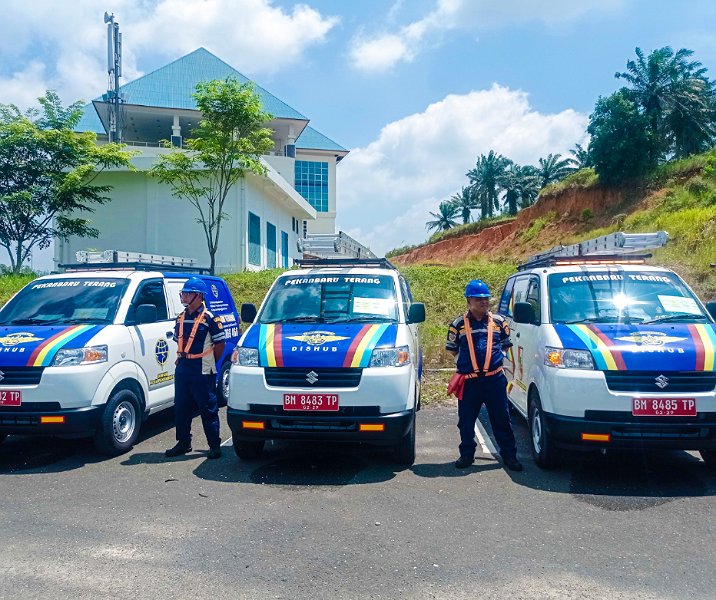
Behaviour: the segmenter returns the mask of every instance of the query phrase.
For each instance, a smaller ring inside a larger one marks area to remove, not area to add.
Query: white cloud
[[[631,0],[585,0],[581,2],[570,0],[553,0],[541,3],[530,0],[509,0],[495,3],[491,0],[437,0],[434,9],[423,17],[400,28],[396,32],[384,31],[369,35],[362,31],[357,34],[350,43],[349,58],[353,66],[359,70],[376,72],[388,70],[400,62],[411,62],[426,43],[447,31],[458,29],[477,31],[509,25],[534,22],[549,26],[569,22],[596,12],[607,12],[617,10]],[[389,11],[389,23],[396,11],[395,6]],[[390,44],[381,43],[390,39]]]
[[[23,108],[36,104],[36,99],[46,92],[45,83],[45,67],[40,61],[31,61],[23,70],[12,73],[9,77],[0,77],[0,103],[7,104],[15,104],[20,107]]]
[[[494,150],[520,164],[536,164],[539,158],[551,153],[568,154],[568,150],[584,139],[587,117],[570,109],[551,115],[535,112],[529,105],[527,94],[494,84],[490,89],[462,95],[451,95],[427,107],[425,111],[385,125],[377,139],[364,148],[356,148],[338,167],[338,226],[379,254],[398,246],[423,242],[426,238],[425,222],[429,219],[428,211],[436,211],[440,202],[449,198],[469,182],[464,174],[473,167],[478,156]]]
[[[305,4],[295,4],[291,9],[275,8],[273,0],[161,0],[157,2],[142,0],[115,0],[111,5],[123,35],[123,83],[143,74],[137,67],[139,56],[146,62],[156,57],[161,61],[174,59],[203,45],[249,77],[279,71],[297,63],[312,46],[324,42],[328,34],[338,23],[338,17],[325,16]],[[80,98],[88,100],[102,93],[107,87],[106,58],[106,29],[103,23],[104,8],[94,0],[75,0],[63,3],[59,10],[57,0],[6,0],[3,4],[3,18],[0,22],[0,73],[13,69],[12,75],[0,79],[0,102],[30,103],[47,88],[56,89],[66,104]],[[32,78],[32,94],[18,93],[15,83],[24,79]]]

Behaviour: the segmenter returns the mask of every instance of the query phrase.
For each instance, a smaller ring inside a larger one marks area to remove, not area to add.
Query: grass
[[[593,168],[583,168],[569,175],[560,181],[545,186],[540,192],[540,196],[556,195],[567,189],[576,188],[583,188],[595,186],[599,183],[599,178]]]
[[[477,233],[483,229],[498,224],[513,221],[516,217],[501,215],[498,216],[465,224],[459,225],[445,231],[436,232],[432,234],[424,245],[430,244],[448,239],[452,239]],[[413,247],[419,247],[422,245],[417,245]]]
[[[4,273],[0,275],[0,306],[4,305],[17,291],[36,277],[34,274],[18,274]]]
[[[556,219],[556,215],[555,211],[549,211],[548,213],[534,220],[527,229],[520,233],[520,241],[524,242],[528,242],[535,238],[542,230]]]

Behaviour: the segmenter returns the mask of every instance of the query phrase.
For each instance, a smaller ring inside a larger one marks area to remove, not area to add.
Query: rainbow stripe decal
[[[596,369],[606,371],[620,371],[624,370],[645,371],[667,370],[672,371],[707,371],[714,370],[716,363],[716,326],[711,324],[693,323],[671,323],[667,324],[574,324],[570,325],[556,324],[554,328],[564,348],[588,349],[594,358]]]
[[[616,343],[605,334],[597,328],[591,325],[569,325],[569,327],[577,337],[583,341],[587,348],[591,351],[599,370],[626,370],[626,365],[621,352],[617,348]]]
[[[347,353],[343,362],[343,367],[368,367],[370,360],[372,351],[388,327],[385,323],[381,325],[375,324],[363,326],[351,343]]]
[[[282,347],[282,326],[279,324],[268,324],[260,326],[259,340],[260,364],[265,366],[274,367],[284,367]]]
[[[332,368],[355,367],[363,368],[368,367],[372,352],[375,348],[395,347],[397,336],[397,324],[370,324],[345,323],[337,324],[299,324],[290,322],[281,324],[256,324],[251,326],[242,340],[242,347],[257,348],[259,352],[259,364],[264,367],[325,367]]]
[[[714,370],[715,365],[716,347],[716,333],[712,326],[700,324],[688,325],[689,332],[693,339],[696,357],[696,370]]]
[[[96,329],[96,326],[82,325],[77,325],[65,329],[52,336],[40,344],[34,349],[27,362],[27,366],[46,366],[50,365],[58,350],[73,340],[92,330]]]

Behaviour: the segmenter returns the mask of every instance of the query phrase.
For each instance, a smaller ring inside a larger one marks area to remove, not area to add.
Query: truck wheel
[[[551,469],[556,467],[559,462],[558,450],[555,446],[554,442],[548,434],[545,421],[542,410],[539,394],[535,391],[530,398],[529,409],[529,427],[533,457],[538,466],[544,469]]]
[[[258,441],[241,441],[234,438],[233,445],[237,457],[243,460],[257,459],[262,454],[265,442],[264,440]]]
[[[710,468],[716,468],[716,450],[699,450],[700,454],[705,464]]]
[[[393,452],[395,461],[400,465],[411,466],[414,464],[416,455],[416,421],[415,412],[413,412],[413,416],[411,426],[409,431],[398,443],[395,447]]]
[[[116,392],[112,395],[106,405],[94,437],[94,445],[99,452],[107,455],[114,456],[124,453],[130,449],[138,437],[140,428],[140,418],[139,402],[135,393],[128,389],[124,389]]]
[[[231,362],[227,360],[221,367],[217,381],[217,398],[219,407],[223,407],[227,406],[229,398],[229,377],[231,365]]]

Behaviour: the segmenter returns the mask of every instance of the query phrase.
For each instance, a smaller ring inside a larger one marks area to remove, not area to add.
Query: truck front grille
[[[0,387],[7,386],[38,385],[40,380],[45,367],[8,366],[0,366]]]
[[[607,385],[611,391],[652,393],[656,394],[667,393],[692,393],[713,391],[716,387],[716,373],[712,371],[675,372],[667,371],[604,371]]]
[[[348,388],[359,387],[362,373],[362,368],[343,368],[311,367],[291,368],[267,367],[264,371],[267,385],[274,387],[303,388]]]

